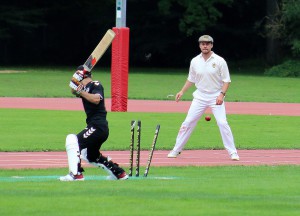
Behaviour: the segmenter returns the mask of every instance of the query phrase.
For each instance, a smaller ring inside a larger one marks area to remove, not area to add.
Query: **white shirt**
[[[193,82],[198,90],[202,92],[210,93],[214,93],[221,90],[222,86],[223,86],[223,82],[231,82],[230,77],[229,70],[226,62],[223,58],[218,55],[214,53],[210,56],[210,58],[205,61],[201,53],[195,57],[191,60],[188,78],[188,81]]]

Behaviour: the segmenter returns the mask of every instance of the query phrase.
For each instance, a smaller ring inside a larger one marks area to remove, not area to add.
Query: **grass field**
[[[0,85],[0,96],[5,97],[72,97],[68,84],[71,77],[75,69],[66,67],[62,68],[10,68],[10,70],[23,71],[27,73],[5,73],[1,74],[1,70],[8,69],[0,67],[0,74],[2,82],[6,85]],[[300,103],[300,95],[299,93],[300,79],[294,78],[281,78],[244,74],[234,74],[231,75],[232,83],[226,97],[226,101],[261,102],[275,102]],[[131,69],[129,75],[129,88],[128,97],[131,99],[148,99],[167,100],[166,96],[170,94],[176,94],[182,87],[187,77],[188,69]],[[111,77],[108,69],[100,69],[94,68],[93,73],[94,79],[101,81],[105,89],[106,96],[108,99],[111,95]],[[183,97],[183,100],[191,100],[194,88],[190,88]]]
[[[66,135],[72,133],[77,133],[85,127],[85,115],[83,111],[55,111],[41,110],[19,109],[0,109],[0,128],[1,132],[0,141],[0,151],[64,151],[64,144]],[[300,118],[299,116],[270,116],[242,115],[228,115],[228,120],[231,126],[235,139],[236,145],[238,149],[299,149],[300,132],[298,133]],[[161,128],[157,144],[157,149],[172,149],[181,123],[185,117],[186,113],[137,113],[111,112],[107,114],[110,127],[110,135],[108,140],[103,146],[102,150],[128,150],[130,141],[130,123],[132,119],[138,119],[142,120],[142,149],[149,149],[153,138],[156,125],[160,124]],[[209,123],[202,118],[199,122],[185,149],[223,149],[221,138],[214,117]]]
[[[66,169],[50,169],[0,170],[0,215],[37,215],[41,216],[56,215],[205,215],[238,216],[242,215],[253,216],[261,215],[270,216],[295,216],[299,214],[300,204],[299,184],[300,180],[300,166],[222,166],[218,167],[153,167],[148,178],[133,178],[127,181],[106,181],[104,172],[95,168],[86,168],[86,182],[58,182],[57,177],[66,174]],[[85,115],[83,111],[60,111],[9,109],[0,109],[0,151],[63,151],[66,134],[76,133],[84,127]],[[240,115],[228,115],[228,120],[232,129],[238,149],[300,149],[300,135],[299,130],[300,117]],[[103,150],[128,150],[130,136],[130,120],[141,119],[143,123],[142,134],[142,149],[149,149],[154,134],[155,126],[160,122],[161,128],[157,143],[157,149],[172,149],[180,125],[186,114],[172,113],[108,113],[110,128],[110,137],[103,146]],[[12,70],[27,71],[23,73],[1,73],[5,68],[0,68],[1,81],[5,84],[0,85],[0,97],[71,97],[68,82],[75,68],[8,68]],[[299,85],[300,79],[282,78],[273,78],[246,74],[239,74],[232,72],[232,84],[226,98],[227,101],[276,102],[291,103],[300,103]],[[132,69],[129,78],[129,99],[151,99],[166,100],[166,95],[176,93],[182,86],[187,76],[187,70]],[[221,140],[215,120],[207,122],[201,119],[185,149],[224,149]],[[110,73],[106,70],[94,70],[93,75],[102,82],[106,90],[106,97],[110,97]],[[192,89],[184,95],[184,100],[191,100]]]
[[[225,215],[238,216],[242,215],[253,216],[262,215],[275,216],[295,216],[299,214],[299,196],[300,166],[252,167],[238,167],[156,167],[152,169],[152,174],[147,179],[141,178],[133,178],[127,181],[104,181],[103,171],[93,169],[87,170],[86,181],[82,182],[60,182],[55,178],[66,173],[64,169],[30,170],[22,170],[18,172],[11,170],[1,172],[0,182],[1,192],[0,200],[2,208],[0,210],[1,215],[111,215]]]

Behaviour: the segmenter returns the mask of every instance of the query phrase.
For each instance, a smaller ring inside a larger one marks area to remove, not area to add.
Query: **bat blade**
[[[115,37],[115,32],[110,29],[105,33],[105,34],[89,57],[88,58],[84,64],[84,67],[91,71],[96,64],[106,51],[111,44],[113,40]]]

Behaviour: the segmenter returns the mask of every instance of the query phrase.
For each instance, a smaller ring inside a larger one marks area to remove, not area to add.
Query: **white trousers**
[[[185,120],[184,121],[181,126],[176,139],[176,143],[172,151],[181,152],[186,144],[192,133],[197,123],[200,118],[204,113],[207,108],[211,108],[213,114],[215,118],[220,131],[224,147],[228,151],[229,155],[237,152],[234,142],[233,134],[229,125],[226,117],[225,102],[221,105],[216,105],[216,99],[221,92],[218,92],[210,94],[201,92],[197,89],[193,94],[194,99],[193,100],[190,107]]]

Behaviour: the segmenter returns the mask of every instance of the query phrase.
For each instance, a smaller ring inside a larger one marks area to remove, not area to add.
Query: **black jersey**
[[[107,112],[105,107],[104,96],[104,89],[100,82],[98,81],[93,81],[89,83],[85,86],[85,91],[91,94],[99,94],[101,98],[99,104],[95,104],[90,102],[83,98],[82,99],[83,104],[86,115],[87,116],[86,121],[87,124],[94,124],[98,125],[107,124],[106,115],[107,117]]]

